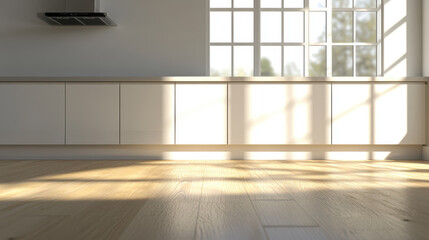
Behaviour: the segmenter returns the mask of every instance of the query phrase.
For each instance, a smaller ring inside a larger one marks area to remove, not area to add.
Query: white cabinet
[[[119,83],[67,83],[66,88],[66,144],[119,144]]]
[[[176,84],[176,144],[227,144],[227,84]]]
[[[65,83],[0,83],[0,144],[64,144],[65,134],[65,128],[64,124],[65,118]]]
[[[333,84],[333,144],[424,144],[425,140],[425,87],[424,83],[388,84]]]
[[[229,144],[330,144],[331,129],[330,128],[331,104],[330,100],[331,96],[331,84],[250,84],[232,83],[229,89]]]
[[[374,90],[374,144],[425,144],[425,83],[409,83],[407,84],[376,84]]]
[[[121,144],[174,144],[174,84],[162,83],[123,83],[121,86],[121,125],[120,129],[121,133]]]
[[[333,144],[371,144],[371,84],[333,84],[332,91],[332,111],[333,115],[332,120],[332,140]]]

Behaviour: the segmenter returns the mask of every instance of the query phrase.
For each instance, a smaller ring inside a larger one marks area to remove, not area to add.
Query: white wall
[[[101,0],[101,10],[106,11],[119,26],[115,27],[59,27],[49,26],[36,17],[37,12],[54,11],[64,11],[65,0],[1,0],[0,8],[0,76],[185,76],[206,75],[206,20],[207,0]],[[384,63],[383,69],[386,76],[422,76],[422,32],[422,0],[383,0],[385,10],[383,32],[385,36]]]
[[[429,76],[429,13],[429,0],[423,0],[423,3],[422,12],[427,14],[423,14],[423,23],[422,25],[423,33],[423,76]]]
[[[411,76],[422,76],[422,30],[422,0],[383,0],[384,6],[384,16],[383,27],[384,45],[383,68],[384,76],[394,77]]]
[[[0,76],[172,76],[184,76],[205,75],[206,27],[206,0],[101,0],[101,10],[107,12],[118,25],[117,27],[68,27],[50,26],[36,17],[37,12],[56,11],[64,11],[65,0],[1,0],[0,5]]]
[[[422,48],[423,55],[422,64],[423,72],[423,76],[429,76],[429,22],[429,16],[427,13],[429,13],[429,0],[423,0],[422,12],[427,14],[423,14],[423,22],[422,26],[423,44]],[[425,160],[429,160],[429,147],[425,146],[424,148],[423,146],[423,159]],[[429,127],[429,123],[428,121],[429,117],[427,115],[426,119],[426,128],[428,128]],[[427,98],[426,105],[427,108],[429,105],[429,98]],[[426,132],[426,139],[429,139],[428,129]],[[428,94],[429,92],[427,87],[426,91],[427,90],[426,94]],[[428,115],[429,110],[426,110],[426,112]]]

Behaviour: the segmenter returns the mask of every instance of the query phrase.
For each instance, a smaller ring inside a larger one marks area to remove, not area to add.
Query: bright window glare
[[[213,42],[231,42],[231,13],[229,12],[211,12],[210,15],[210,41]]]
[[[304,42],[304,12],[285,12],[284,15],[284,41],[290,43],[299,43]]]
[[[303,8],[304,6],[304,0],[284,0],[284,7],[287,8]]]
[[[234,0],[234,8],[253,8],[253,0]]]
[[[231,76],[231,47],[229,46],[211,46],[210,49],[210,75],[213,76]]]
[[[281,0],[261,0],[261,8],[281,8]]]
[[[284,49],[284,75],[287,76],[304,76],[304,47],[302,46],[285,46]]]
[[[253,12],[235,12],[234,15],[234,42],[253,42],[254,37],[253,18]]]
[[[309,0],[309,4],[310,8],[326,8],[326,0]]]
[[[230,8],[231,6],[231,0],[210,0],[210,8]]]
[[[261,15],[261,42],[280,42],[281,40],[281,12],[262,12]]]
[[[254,59],[253,52],[253,46],[235,46],[234,49],[234,76],[253,76],[253,64],[254,66],[253,59]]]
[[[324,12],[311,12],[310,15],[310,34],[309,32],[310,42],[316,43],[314,42],[326,42],[326,13]]]

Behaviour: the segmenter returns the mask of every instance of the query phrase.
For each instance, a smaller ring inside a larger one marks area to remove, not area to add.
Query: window
[[[379,3],[375,0],[209,0],[210,26],[209,63],[211,76],[360,76],[376,76],[379,59],[380,44],[377,23],[380,13]]]

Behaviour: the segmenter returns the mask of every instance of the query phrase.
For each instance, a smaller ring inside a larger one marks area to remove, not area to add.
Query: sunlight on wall
[[[311,159],[311,152],[295,152],[297,151],[291,152],[270,152],[265,151],[261,152],[246,152],[245,155],[245,159],[248,160],[285,160],[285,159],[302,160]]]
[[[387,31],[390,29],[394,28],[394,27],[401,19],[405,19],[407,16],[407,0],[390,0],[385,3],[384,8],[384,30]]]
[[[407,113],[408,104],[407,91],[408,85],[402,84],[379,84],[375,86],[375,107],[374,114],[376,115],[374,119],[374,143],[381,144],[396,144],[400,143],[406,135],[408,130],[407,125],[408,111]]]
[[[333,132],[333,144],[371,144],[370,111],[370,85],[366,84],[333,84],[333,110],[333,126],[332,124]]]
[[[245,95],[248,100],[245,104],[246,114],[244,121],[245,121],[246,130],[244,142],[251,144],[278,144],[286,142],[286,137],[288,134],[286,127],[287,117],[287,113],[286,109],[287,105],[287,90],[285,85],[279,85],[255,85],[243,86],[245,89]]]
[[[230,104],[231,108],[230,119],[231,128],[230,143],[237,144],[309,144],[313,143],[314,138],[312,121],[321,121],[325,123],[324,118],[330,114],[324,109],[319,113],[324,116],[313,116],[313,104],[320,99],[312,99],[311,97],[319,96],[325,98],[329,94],[313,94],[312,89],[325,90],[326,86],[313,86],[305,84],[232,84],[230,90]],[[235,113],[240,107],[244,108],[240,114]],[[323,141],[325,137],[319,137]]]
[[[165,152],[164,155],[165,159],[174,160],[225,160],[230,159],[230,153],[225,151],[172,151],[170,152]]]
[[[407,76],[407,27],[406,23],[404,23],[394,29],[391,34],[387,35],[384,40],[385,46],[384,56],[385,76]]]
[[[368,151],[338,151],[336,152],[327,152],[327,158],[331,160],[360,160],[369,159],[370,157],[370,155]]]
[[[227,89],[226,84],[178,84],[176,87],[176,144],[226,144],[227,136]]]
[[[383,160],[388,159],[388,158],[391,154],[393,152],[389,151],[377,151],[372,153],[372,158],[370,159],[379,160]]]
[[[385,4],[384,9],[384,76],[407,76],[407,56],[407,0],[390,0]]]

